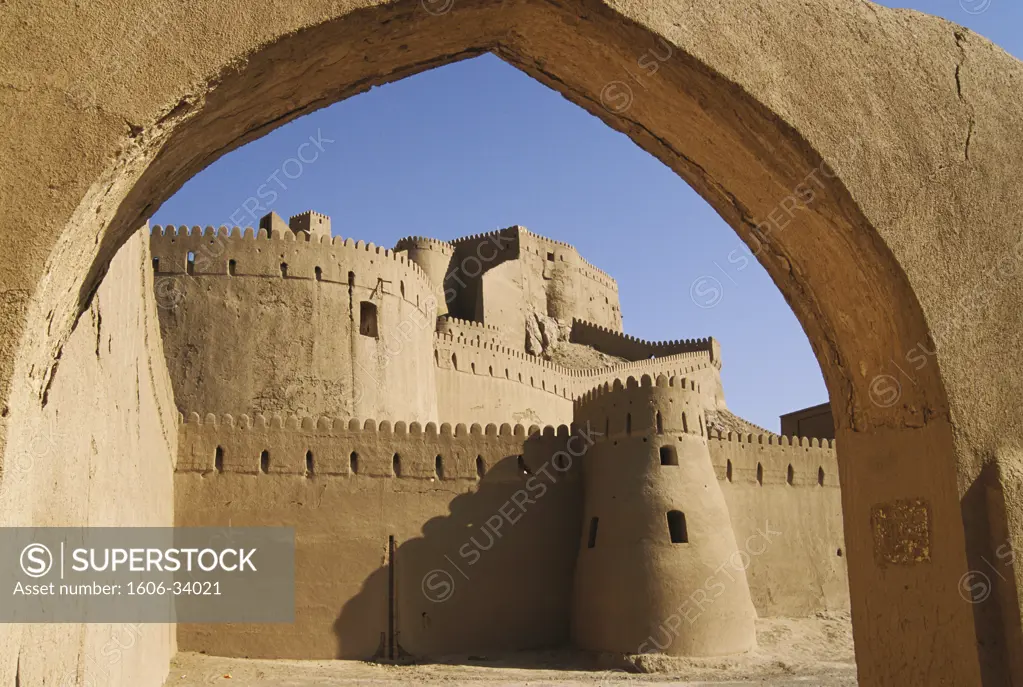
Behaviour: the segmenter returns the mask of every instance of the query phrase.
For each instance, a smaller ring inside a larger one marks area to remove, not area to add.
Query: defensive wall
[[[700,383],[707,407],[717,407],[723,400],[719,369],[711,363],[707,352],[680,353],[664,357],[617,364],[604,368],[580,369],[567,368],[509,347],[477,343],[474,339],[438,334],[434,343],[439,420],[445,422],[502,422],[508,420],[541,424],[566,424],[572,421],[572,400],[597,385],[628,375],[669,375],[686,376]]]
[[[367,415],[430,420],[436,417],[436,393],[430,360],[436,323],[434,290],[423,270],[400,253],[341,237],[312,239],[305,232],[244,230],[154,227],[151,242],[162,333],[177,406],[181,412],[253,413],[296,412],[313,415]]]
[[[687,352],[705,351],[709,353],[712,362],[720,368],[721,364],[720,344],[712,337],[697,339],[655,342],[646,341],[594,323],[575,318],[572,322],[570,341],[589,346],[606,354],[632,361],[665,356]]]
[[[495,326],[474,321],[466,320],[448,315],[438,317],[436,329],[437,333],[473,341],[479,344],[485,344],[509,346],[502,331]]]
[[[301,658],[366,658],[404,652],[420,658],[456,653],[564,646],[570,642],[578,556],[586,541],[583,477],[595,450],[608,452],[600,461],[633,461],[668,442],[676,446],[682,472],[694,454],[689,444],[700,445],[707,466],[700,479],[678,478],[691,487],[716,477],[737,549],[716,563],[739,566],[748,581],[748,595],[760,615],[807,616],[819,611],[847,609],[842,536],[837,466],[831,444],[778,437],[706,437],[698,384],[688,380],[688,405],[675,394],[680,413],[663,412],[662,433],[656,433],[656,416],[626,405],[590,413],[596,419],[561,427],[376,422],[333,418],[190,416],[181,423],[175,497],[177,525],[279,525],[296,527],[296,623],[287,626],[179,625],[180,648],[214,654]],[[600,392],[612,399],[624,389],[645,389],[669,382],[644,377],[610,385]],[[697,489],[684,506],[694,538],[699,529],[705,489]],[[687,609],[702,580],[676,588],[674,600]],[[631,440],[649,449],[636,451],[624,444],[628,413],[632,413]],[[690,636],[680,646],[683,652],[701,651]],[[613,536],[612,517],[607,515],[602,535]]]
[[[454,293],[448,294],[444,286],[446,277],[452,270],[452,262],[454,254],[454,247],[449,243],[435,239],[419,236],[401,238],[396,244],[394,249],[396,253],[404,253],[407,259],[420,267],[433,286],[437,303],[437,315],[444,315],[449,313],[449,300],[453,300]]]

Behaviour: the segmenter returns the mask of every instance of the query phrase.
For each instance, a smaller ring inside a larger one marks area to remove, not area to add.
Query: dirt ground
[[[172,663],[165,687],[205,687],[209,685],[241,687],[343,687],[389,684],[436,684],[496,687],[506,685],[632,686],[653,685],[762,685],[766,687],[855,687],[856,677],[849,615],[823,615],[809,619],[770,618],[758,620],[758,649],[742,656],[713,659],[671,659],[657,656],[625,657],[587,655],[568,651],[535,652],[492,656],[450,657],[427,664],[407,665],[387,665],[354,661],[309,661],[230,659],[181,652]]]

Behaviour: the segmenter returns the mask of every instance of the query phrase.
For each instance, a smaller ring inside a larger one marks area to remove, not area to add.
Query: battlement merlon
[[[705,352],[709,355],[711,363],[720,370],[721,366],[721,351],[719,342],[712,337],[700,339],[690,339],[652,342],[643,340],[578,318],[573,318],[570,338],[570,342],[586,345],[606,354],[632,361],[637,361],[689,352]]]

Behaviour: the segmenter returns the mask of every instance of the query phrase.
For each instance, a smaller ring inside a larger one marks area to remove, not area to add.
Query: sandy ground
[[[182,652],[174,659],[165,687],[235,686],[240,687],[320,687],[395,684],[435,684],[495,687],[506,685],[585,685],[602,687],[656,685],[759,685],[774,687],[855,687],[856,681],[849,615],[833,615],[807,619],[761,619],[758,623],[758,650],[741,656],[722,659],[671,659],[653,656],[631,657],[595,656],[565,651],[448,658],[431,664],[387,665],[354,661],[307,661],[228,659]]]

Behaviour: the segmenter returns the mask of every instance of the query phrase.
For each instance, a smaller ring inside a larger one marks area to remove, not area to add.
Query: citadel
[[[754,648],[757,616],[799,617],[849,609],[837,461],[831,441],[776,435],[729,413],[721,383],[722,350],[713,338],[649,343],[624,334],[616,282],[569,246],[517,227],[448,241],[409,236],[390,249],[332,236],[329,217],[309,211],[285,221],[270,213],[253,230],[153,227],[150,243],[160,330],[180,422],[174,490],[176,526],[287,526],[296,528],[296,622],[283,625],[177,625],[178,649],[246,657],[392,659],[569,646],[603,652],[716,656]]]

